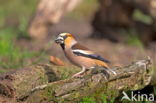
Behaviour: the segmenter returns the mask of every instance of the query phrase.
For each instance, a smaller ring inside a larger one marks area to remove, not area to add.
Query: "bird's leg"
[[[83,69],[79,72],[73,75],[72,77],[82,77],[82,75],[86,72],[86,68],[84,67],[81,68]]]

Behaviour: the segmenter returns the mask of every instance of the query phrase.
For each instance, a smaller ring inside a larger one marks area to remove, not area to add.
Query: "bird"
[[[110,71],[114,73],[112,74],[117,74],[114,71],[110,70],[108,64],[110,61],[106,59],[95,53],[95,52],[80,44],[72,34],[68,33],[60,33],[55,40],[56,43],[60,45],[65,55],[70,62],[75,65],[83,69],[79,72],[73,75],[72,77],[82,77],[86,71],[92,68],[99,66],[99,67],[103,67],[107,72]]]

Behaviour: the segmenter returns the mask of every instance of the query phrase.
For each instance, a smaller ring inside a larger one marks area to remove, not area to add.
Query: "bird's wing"
[[[91,51],[87,48],[79,44],[75,44],[72,48],[72,51],[75,55],[80,56],[86,57],[89,58],[98,60],[109,63],[109,61],[98,55]]]

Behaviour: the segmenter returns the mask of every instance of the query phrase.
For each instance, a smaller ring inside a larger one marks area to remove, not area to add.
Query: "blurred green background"
[[[18,45],[18,40],[21,40],[19,39],[24,38],[29,39],[27,31],[27,28],[29,21],[32,17],[35,12],[39,0],[10,0],[0,0],[0,62],[0,72],[5,72],[11,69],[20,68],[21,68],[27,65],[30,65],[30,62],[31,58],[34,58],[42,54],[44,54],[43,51],[33,51],[22,48]],[[96,0],[87,0],[85,1],[70,13],[65,16],[70,17],[76,19],[88,19],[92,14],[93,16],[93,11],[95,11],[98,5]],[[93,8],[90,10],[88,10],[88,8]]]
[[[28,1],[20,0],[0,0],[0,62],[0,72],[5,72],[9,70],[9,69],[13,69],[22,67],[27,64],[25,60],[29,59],[37,54],[38,53],[31,52],[33,51],[23,50],[17,45],[15,45],[19,42],[15,43],[15,42],[19,37],[28,35],[27,34],[27,25],[30,17],[34,11],[35,9],[35,5],[37,4],[37,0],[26,0]]]

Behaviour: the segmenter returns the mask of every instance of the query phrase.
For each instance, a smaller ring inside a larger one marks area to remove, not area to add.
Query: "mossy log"
[[[152,60],[148,59],[146,60],[142,60],[135,62],[128,66],[122,67],[117,67],[111,68],[117,73],[116,75],[112,74],[111,73],[109,78],[108,78],[102,73],[101,72],[91,73],[81,78],[71,78],[63,80],[57,81],[39,86],[33,89],[25,95],[21,95],[21,97],[17,99],[20,101],[24,101],[27,103],[45,103],[46,100],[46,103],[61,103],[59,102],[66,103],[74,103],[86,96],[95,96],[95,97],[102,93],[106,95],[108,99],[112,97],[117,97],[120,95],[121,91],[136,90],[143,88],[150,83],[151,78],[152,76],[152,72],[151,61]]]
[[[106,94],[108,98],[115,97],[119,96],[121,91],[133,90],[137,90],[143,88],[150,83],[151,78],[152,76],[151,72],[152,73],[151,61],[152,60],[148,59],[146,60],[142,60],[135,62],[128,66],[122,67],[116,67],[112,68],[117,74],[115,75],[110,73],[110,74],[109,78],[105,78],[107,77],[100,71],[89,71],[89,73],[83,77],[81,78],[70,78],[70,76],[74,73],[78,71],[78,68],[72,67],[58,67],[50,64],[46,64],[42,65],[41,64],[27,68],[18,70],[17,71],[1,75],[0,78],[0,102],[11,103],[60,103],[58,102],[69,103],[76,102],[86,96],[95,96],[95,97],[102,93]]]
[[[59,67],[59,70],[56,66],[49,64],[39,64],[25,68],[10,72],[0,75],[0,94],[10,98],[18,98],[26,93],[30,91],[34,88],[39,85],[47,84],[47,83],[55,81],[60,79],[61,78],[67,78],[67,76],[73,72],[69,70],[68,71],[66,66],[64,67]],[[74,69],[77,70],[77,68]],[[65,71],[67,72],[64,72]]]

